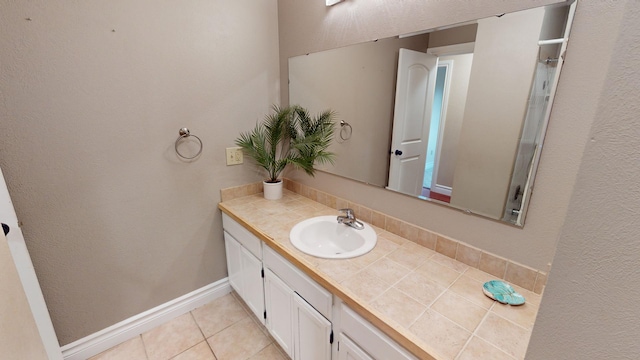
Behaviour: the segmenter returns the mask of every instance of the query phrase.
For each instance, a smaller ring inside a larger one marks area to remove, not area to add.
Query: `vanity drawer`
[[[414,360],[418,359],[366,320],[357,314],[345,304],[341,304],[340,309],[340,333],[346,335],[361,348],[369,354],[374,355],[374,359]]]
[[[269,247],[265,245],[264,250],[264,265],[268,268],[326,318],[331,320],[332,294],[325,289],[320,285],[297,268],[284,258]]]
[[[224,213],[222,215],[223,225],[223,229],[236,239],[240,243],[255,256],[259,259],[263,259],[262,246],[262,241],[240,224]]]

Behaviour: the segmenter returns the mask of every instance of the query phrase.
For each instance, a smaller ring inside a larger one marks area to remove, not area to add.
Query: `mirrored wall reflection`
[[[315,112],[330,108],[338,112],[338,119],[346,122],[352,127],[336,129],[349,132],[350,137],[338,138],[331,149],[338,155],[335,165],[322,166],[320,170],[451,206],[469,212],[522,227],[538,161],[575,5],[559,5],[536,8],[456,25],[436,31],[427,30],[410,36],[398,36],[296,57],[289,58],[289,95],[291,104],[299,104]]]

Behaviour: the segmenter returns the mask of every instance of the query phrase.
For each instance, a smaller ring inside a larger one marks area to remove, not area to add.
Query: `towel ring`
[[[198,136],[190,134],[190,130],[189,129],[185,127],[186,128],[181,128],[179,131],[179,136],[176,141],[175,144],[175,150],[178,156],[179,156],[184,159],[189,160],[193,159],[197,157],[201,154],[203,149],[203,145],[202,141]],[[189,137],[193,137],[198,140],[199,146],[199,150],[194,156],[190,157],[184,156],[178,149],[178,145],[180,141]]]
[[[352,126],[348,123],[341,119],[340,124],[341,128],[339,134],[340,138],[345,141],[351,138],[352,132]],[[345,132],[348,133],[346,136],[344,134]]]

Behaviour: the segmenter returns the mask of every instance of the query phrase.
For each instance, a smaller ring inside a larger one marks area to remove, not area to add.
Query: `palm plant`
[[[234,143],[242,148],[246,156],[253,158],[259,166],[263,167],[269,173],[266,182],[272,183],[279,182],[278,177],[289,164],[304,171],[311,176],[315,175],[314,163],[333,163],[335,154],[327,150],[333,139],[335,113],[330,110],[325,111],[314,117],[309,114],[307,110],[297,105],[286,107],[280,107],[273,105],[273,113],[267,115],[263,122],[257,124],[253,130],[242,134]]]

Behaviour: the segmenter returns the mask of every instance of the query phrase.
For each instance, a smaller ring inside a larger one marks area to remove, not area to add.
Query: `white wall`
[[[277,1],[223,0],[70,2],[55,0],[20,1],[0,0],[0,161],[61,344],[65,344],[227,276],[220,216],[215,204],[219,201],[219,189],[260,179],[253,166],[226,167],[224,150],[240,132],[250,129],[279,99]],[[205,147],[200,158],[192,162],[179,161],[173,149],[180,128],[185,126],[202,139]]]
[[[640,311],[637,300],[640,296],[640,181],[640,97],[637,90],[640,83],[640,2],[633,0],[604,4],[586,1],[579,3],[568,57],[586,57],[595,52],[582,45],[583,36],[601,34],[590,41],[605,41],[614,48],[605,51],[606,80],[601,89],[597,112],[590,130],[589,139],[581,164],[564,227],[561,232],[556,256],[528,350],[527,359],[638,359],[640,352]],[[584,93],[575,86],[576,97]],[[585,82],[589,78],[585,72]]]

